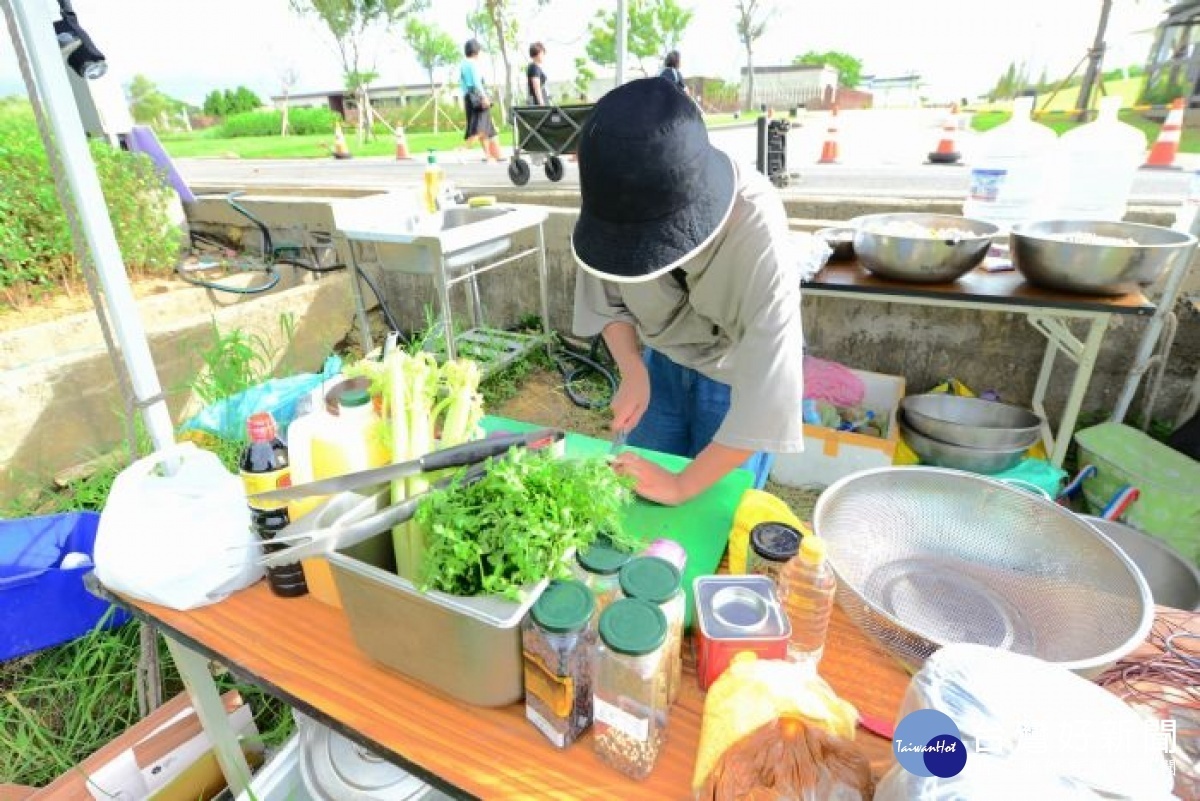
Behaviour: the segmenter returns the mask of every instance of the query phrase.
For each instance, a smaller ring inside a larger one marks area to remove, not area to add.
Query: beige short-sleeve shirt
[[[714,439],[722,445],[750,450],[789,453],[802,452],[803,342],[800,300],[800,274],[794,254],[788,253],[789,231],[783,203],[766,178],[757,172],[739,170],[736,195],[729,219],[711,243],[682,266],[689,289],[685,292],[670,272],[647,282],[623,283],[604,281],[581,269],[576,272],[574,332],[587,338],[601,333],[608,324],[620,321],[634,324],[645,344],[679,364],[694,369],[712,379],[731,386],[731,406]]]

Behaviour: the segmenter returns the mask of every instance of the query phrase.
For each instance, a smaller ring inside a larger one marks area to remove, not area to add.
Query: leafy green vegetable
[[[431,495],[421,505],[415,518],[426,533],[425,553],[421,572],[423,589],[433,589],[461,596],[493,594],[516,598],[522,586],[565,574],[564,556],[572,548],[583,551],[603,532],[620,545],[631,543],[621,532],[621,511],[633,498],[630,479],[617,476],[604,459],[562,460],[540,452],[514,451],[503,459],[493,461],[486,475],[470,486],[457,482]]]

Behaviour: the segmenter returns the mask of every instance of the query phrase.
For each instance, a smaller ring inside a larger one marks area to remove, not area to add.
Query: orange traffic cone
[[[950,165],[959,164],[961,157],[961,153],[957,151],[955,142],[958,129],[958,106],[955,102],[951,107],[950,113],[943,123],[941,136],[935,150],[928,154],[928,163]]]
[[[820,158],[818,164],[837,164],[839,152],[838,145],[838,106],[835,104],[832,108],[832,113],[827,131],[827,135],[823,145]]]
[[[348,149],[342,128],[340,123],[335,123],[335,136],[332,154],[335,159],[347,159],[351,158],[351,154]]]
[[[1148,159],[1142,168],[1159,169],[1181,169],[1173,163],[1180,146],[1184,111],[1184,102],[1182,98],[1177,98],[1172,102],[1168,115],[1150,152]]]
[[[395,134],[396,160],[409,160],[411,157],[408,150],[406,139],[403,127],[397,126],[395,130]]]

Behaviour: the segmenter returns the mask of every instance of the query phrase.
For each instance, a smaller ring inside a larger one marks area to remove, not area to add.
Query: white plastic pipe
[[[49,0],[0,0],[6,16],[15,21],[22,41],[13,43],[19,53],[23,44],[28,56],[34,86],[27,87],[33,101],[40,98],[53,133],[80,222],[108,307],[109,319],[128,371],[135,399],[143,413],[147,429],[155,448],[162,449],[174,443],[173,427],[137,307],[129,283],[75,101],[54,31]]]

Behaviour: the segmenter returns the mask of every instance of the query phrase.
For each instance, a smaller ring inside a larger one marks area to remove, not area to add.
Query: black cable
[[[617,390],[618,381],[614,373],[601,362],[605,358],[600,352],[602,348],[607,355],[607,347],[600,335],[593,338],[587,355],[572,348],[562,336],[556,334],[557,343],[548,346],[548,354],[563,378],[564,391],[570,400],[578,407],[593,410],[607,408]],[[589,398],[575,389],[574,384],[590,373],[596,373],[609,385],[609,396],[599,401]],[[578,362],[576,366],[571,366],[570,361]],[[611,362],[611,354],[607,357]]]
[[[190,284],[207,289],[243,295],[252,295],[264,293],[274,288],[280,283],[281,277],[273,265],[269,264],[260,269],[256,268],[243,269],[242,272],[265,272],[268,276],[267,283],[258,286],[248,287],[237,287],[206,280],[191,277],[188,270],[184,269],[182,265],[177,265],[176,272],[182,280]]]
[[[382,292],[366,272],[357,268],[354,272],[356,277],[361,277],[372,291],[378,302],[385,319],[391,330],[399,334],[402,330],[387,305]]]

